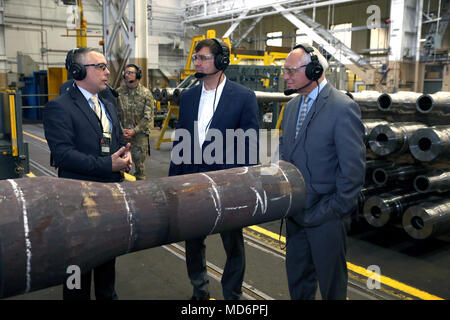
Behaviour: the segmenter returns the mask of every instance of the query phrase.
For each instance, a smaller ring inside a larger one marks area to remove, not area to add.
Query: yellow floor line
[[[383,284],[424,300],[444,300],[444,299],[415,288],[407,285],[395,280],[385,276],[380,275],[380,282]],[[249,226],[248,228],[264,235],[278,241],[279,239],[284,245],[286,242],[286,238],[283,236],[280,237],[278,234],[257,226]],[[367,269],[356,265],[349,262],[347,262],[348,269],[363,276],[368,278],[374,274],[371,272],[367,271]]]
[[[34,135],[25,131],[23,131],[23,133],[29,136],[41,141],[45,143],[46,143],[48,142],[44,139],[40,137]]]

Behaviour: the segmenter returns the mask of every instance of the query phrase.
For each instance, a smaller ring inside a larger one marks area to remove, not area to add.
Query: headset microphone
[[[311,81],[313,80],[309,81],[309,83],[304,86],[301,87],[296,89],[288,89],[284,91],[284,95],[288,96],[298,92],[300,90],[304,88],[305,88],[310,85],[313,81]]]
[[[212,73],[203,73],[199,72],[195,73],[194,77],[198,79],[211,75],[213,75],[221,71],[222,70],[218,70]]]
[[[135,82],[135,80],[129,80],[128,83],[130,83],[130,84]]]

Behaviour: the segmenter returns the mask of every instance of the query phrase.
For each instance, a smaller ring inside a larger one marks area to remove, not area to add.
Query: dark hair
[[[217,42],[211,39],[205,39],[201,41],[197,43],[197,44],[195,47],[195,52],[201,51],[200,50],[204,47],[208,47],[213,55],[215,56],[221,52],[221,49],[217,43]]]

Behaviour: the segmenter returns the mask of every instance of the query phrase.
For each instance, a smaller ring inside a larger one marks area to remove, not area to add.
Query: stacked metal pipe
[[[372,129],[368,141],[370,148],[377,156],[385,156],[394,154],[399,155],[407,151],[409,146],[408,142],[413,133],[422,128],[427,128],[427,126],[421,123],[402,122],[398,123],[381,124]]]
[[[421,161],[428,162],[445,159],[450,159],[450,126],[436,126],[432,127],[426,127],[418,130],[412,134],[409,140],[409,149],[414,158]]]
[[[418,239],[425,239],[434,236],[442,235],[450,232],[450,199],[435,199],[437,200],[423,202],[417,205],[414,205],[408,208],[403,215],[402,220],[403,229],[413,238]]]

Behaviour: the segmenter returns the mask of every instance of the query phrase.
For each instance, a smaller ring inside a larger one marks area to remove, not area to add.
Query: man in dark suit
[[[74,67],[78,69],[74,74],[74,85],[64,94],[48,102],[44,110],[44,126],[45,134],[55,166],[58,168],[58,177],[101,182],[119,182],[123,180],[122,170],[130,170],[132,163],[128,145],[123,146],[123,138],[121,128],[117,117],[116,108],[110,101],[98,97],[98,93],[105,89],[109,73],[105,58],[97,49],[87,48],[80,48],[74,54]],[[115,259],[95,268],[94,269],[95,292],[97,299],[118,299],[114,288],[115,274]],[[91,270],[81,270],[81,289],[69,289],[64,283],[63,294],[63,299],[90,299]]]
[[[364,130],[358,105],[345,95],[334,88],[326,81],[324,72],[328,66],[327,62],[317,50],[307,45],[297,45],[289,54],[285,61],[283,70],[288,89],[286,95],[296,92],[301,93],[286,104],[282,124],[282,137],[280,141],[280,158],[294,164],[302,173],[306,182],[307,194],[304,211],[287,219],[287,242],[286,265],[290,294],[292,299],[314,299],[318,281],[322,299],[346,299],[348,277],[346,263],[346,237],[351,220],[350,216],[357,203],[357,196],[364,182],[365,170],[365,147],[363,141]]]
[[[256,97],[253,91],[229,80],[224,75],[223,70],[229,65],[229,49],[224,43],[216,39],[206,39],[196,44],[195,53],[193,59],[197,77],[203,80],[199,85],[183,92],[180,102],[179,118],[176,129],[176,138],[173,147],[169,174],[170,176],[227,169],[233,167],[258,164],[258,148],[259,112]],[[220,233],[227,258],[222,279],[223,295],[225,299],[239,299],[242,293],[242,285],[245,269],[245,256],[242,229],[238,229],[233,231]],[[204,300],[209,299],[208,281],[206,265],[204,237],[186,241],[186,259],[188,275],[193,286],[193,300]],[[243,129],[241,137],[226,139],[226,130],[234,132],[239,136],[239,129]],[[220,141],[219,134],[224,142],[220,148],[215,143]],[[248,134],[248,139],[241,139],[244,134]],[[181,131],[187,132],[189,135],[180,135]],[[182,151],[179,146],[187,146]],[[200,154],[200,160],[195,156]],[[211,149],[215,152],[208,153]],[[213,143],[216,148],[212,148]]]

